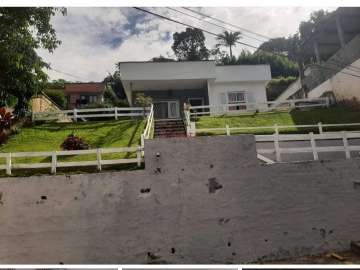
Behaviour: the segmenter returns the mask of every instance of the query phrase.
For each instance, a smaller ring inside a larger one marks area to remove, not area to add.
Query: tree
[[[136,104],[142,107],[143,109],[143,117],[145,118],[146,107],[150,106],[151,105],[153,101],[151,97],[147,96],[143,93],[138,93],[135,100],[135,104]]]
[[[261,44],[257,50],[257,52],[264,51],[270,52],[287,54],[288,50],[288,46],[290,37],[288,38],[282,37],[278,37],[280,38],[274,38]]]
[[[241,39],[241,32],[231,32],[225,31],[217,37],[217,40],[220,42],[216,45],[218,46],[222,46],[229,47],[230,54],[230,58],[232,58],[232,47],[235,47],[237,42]]]
[[[124,88],[122,83],[121,78],[119,67],[119,64],[117,64],[117,66],[118,70],[117,70],[112,74],[109,73],[107,77],[105,77],[103,81],[107,86],[112,88],[112,90],[116,95],[119,99],[126,99],[126,96]]]
[[[305,40],[311,36],[316,30],[319,26],[321,22],[328,18],[331,13],[332,12],[328,12],[321,9],[322,10],[315,11],[311,13],[310,18],[308,21],[303,21],[300,23],[299,30],[301,40]]]
[[[59,10],[64,16],[67,10],[63,8],[35,7],[23,7],[19,8],[5,7],[0,7],[0,102],[0,106],[6,105],[8,99],[16,98],[15,113],[18,116],[24,116],[28,108],[28,104],[31,97],[39,91],[45,88],[47,80],[47,76],[43,69],[50,67],[37,54],[36,50],[42,48],[50,52],[54,51],[60,43],[50,22],[51,17]]]
[[[298,76],[298,68],[296,62],[292,61],[285,56],[269,53],[262,51],[252,53],[246,50],[242,50],[238,57],[233,56],[231,59],[229,55],[224,55],[220,52],[217,62],[218,65],[248,65],[265,64],[269,64],[271,69],[272,77],[277,78],[275,77],[279,77]]]
[[[153,62],[174,62],[175,60],[171,58],[169,58],[165,57],[161,55],[158,57],[154,57],[150,60]]]
[[[186,28],[185,32],[177,32],[173,34],[173,38],[174,42],[173,41],[172,49],[179,61],[188,61],[207,60],[209,57],[209,51],[205,45],[205,37],[202,31],[198,29]]]

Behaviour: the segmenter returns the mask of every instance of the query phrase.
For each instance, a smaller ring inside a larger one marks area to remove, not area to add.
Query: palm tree
[[[241,32],[232,32],[224,31],[224,32],[218,35],[217,40],[220,42],[216,45],[219,46],[224,46],[229,47],[230,51],[230,58],[232,58],[232,46],[236,46],[237,41],[241,39]]]

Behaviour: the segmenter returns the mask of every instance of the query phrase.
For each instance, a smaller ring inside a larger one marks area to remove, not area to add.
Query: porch
[[[133,91],[133,103],[134,105],[137,94],[142,93],[152,98],[154,107],[154,119],[178,119],[183,117],[183,107],[184,103],[190,104],[192,106],[200,106],[209,105],[209,101],[207,88],[202,88],[198,89],[164,90],[138,91]]]

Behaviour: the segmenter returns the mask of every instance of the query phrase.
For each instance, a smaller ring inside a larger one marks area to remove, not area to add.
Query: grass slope
[[[295,125],[316,124],[321,121],[324,124],[347,123],[360,122],[360,111],[351,111],[341,107],[333,107],[329,108],[319,108],[306,111],[294,110],[290,112],[259,113],[250,115],[234,116],[224,116],[216,117],[204,116],[199,118],[196,122],[196,128],[211,128],[224,127],[228,125],[231,127],[245,127],[268,126],[273,126],[274,124],[283,125]],[[299,128],[288,128],[286,129],[281,129],[281,133],[302,132],[317,131],[317,129]],[[256,129],[252,130],[231,132],[234,133],[253,133],[258,134],[273,133],[273,130],[267,129]],[[217,131],[212,132],[201,132],[199,135],[223,134],[225,132]],[[345,128],[336,128],[340,130]],[[355,129],[359,129],[360,127],[356,127]],[[323,130],[330,130],[329,128]]]
[[[140,143],[140,138],[144,125],[144,121],[140,120],[118,120],[116,121],[88,122],[72,123],[48,123],[31,127],[22,128],[18,133],[11,136],[4,146],[0,146],[0,152],[25,152],[61,150],[60,146],[66,137],[72,133],[84,139],[89,144],[91,149],[105,147],[119,147],[138,146]],[[68,156],[59,158],[60,161],[72,161],[95,160],[95,155]],[[49,162],[50,158],[40,157],[35,157],[31,158],[18,158],[14,159],[14,163],[39,162]],[[124,153],[116,153],[114,154],[104,154],[102,159],[127,158],[132,157],[136,154]],[[0,164],[5,164],[5,159],[0,157]]]

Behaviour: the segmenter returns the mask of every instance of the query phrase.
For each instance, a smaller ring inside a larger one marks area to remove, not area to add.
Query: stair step
[[[182,126],[185,124],[182,122],[178,122],[180,123],[172,123],[170,124],[162,123],[161,124],[155,123],[156,128],[157,127],[162,127],[177,126]]]
[[[166,120],[156,121],[155,119],[154,128],[154,137],[162,138],[177,137],[186,137],[186,131],[183,120]]]
[[[177,134],[175,135],[160,135],[156,136],[159,138],[163,138],[178,137],[187,137],[186,134],[183,134],[179,135],[181,134]]]
[[[161,133],[155,134],[156,137],[161,136],[168,136],[172,135],[170,136],[186,135],[186,133],[184,132],[179,132],[177,133]]]
[[[182,125],[182,127],[180,126],[178,127],[164,128],[155,128],[155,131],[169,130],[172,131],[185,130],[185,129]]]

